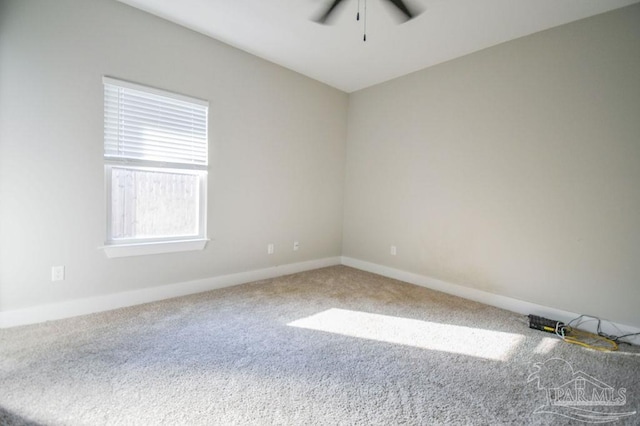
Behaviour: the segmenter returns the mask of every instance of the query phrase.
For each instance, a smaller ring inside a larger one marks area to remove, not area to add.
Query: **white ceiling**
[[[638,2],[640,0],[405,0],[407,4],[424,11],[418,17],[399,25],[398,16],[387,5],[387,0],[344,0],[341,7],[336,9],[331,25],[321,25],[311,20],[330,4],[330,0],[118,0],[179,24],[347,92],[351,92],[510,40],[573,21]],[[363,20],[357,22],[355,18],[359,2],[362,18],[365,1],[367,5],[367,41],[363,43]]]

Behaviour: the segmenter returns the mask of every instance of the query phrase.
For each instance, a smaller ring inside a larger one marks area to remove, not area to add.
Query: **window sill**
[[[145,255],[169,253],[188,251],[202,250],[207,246],[208,239],[199,239],[197,240],[188,240],[146,243],[121,244],[117,245],[109,245],[101,247],[108,258],[127,257]]]

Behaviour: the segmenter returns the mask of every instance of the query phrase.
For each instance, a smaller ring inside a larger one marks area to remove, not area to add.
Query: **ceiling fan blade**
[[[403,0],[386,0],[388,1],[394,5],[405,15],[407,21],[413,18],[418,15],[409,9],[406,5]]]
[[[315,21],[322,24],[325,24],[328,19],[333,12],[334,10],[343,0],[334,0],[333,2],[326,11],[317,18],[316,17]]]

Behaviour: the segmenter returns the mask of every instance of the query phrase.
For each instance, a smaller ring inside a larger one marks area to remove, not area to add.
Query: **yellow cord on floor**
[[[578,345],[600,351],[614,351],[618,350],[618,344],[612,340],[599,335],[567,327],[566,326],[564,337],[563,335],[563,340],[569,343]]]

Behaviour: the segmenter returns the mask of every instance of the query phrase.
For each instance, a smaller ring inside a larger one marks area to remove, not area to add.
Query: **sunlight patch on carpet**
[[[552,338],[544,337],[537,346],[534,350],[534,353],[539,354],[546,354],[550,353],[553,349],[561,340],[557,337]]]
[[[512,353],[525,338],[523,335],[483,329],[404,318],[335,308],[333,308],[286,324],[289,326],[338,334],[353,337],[432,350],[466,355],[500,361],[507,361]]]

